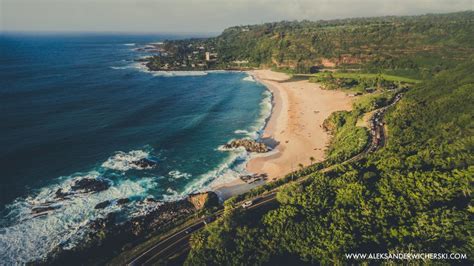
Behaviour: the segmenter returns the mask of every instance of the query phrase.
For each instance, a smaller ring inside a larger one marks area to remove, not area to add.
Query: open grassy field
[[[399,76],[383,74],[367,73],[345,72],[321,72],[316,74],[306,75],[309,77],[323,78],[327,77],[331,75],[335,78],[343,78],[360,80],[361,79],[374,79],[378,77],[378,78],[389,81],[397,82],[414,83],[418,83],[422,81],[414,79]]]

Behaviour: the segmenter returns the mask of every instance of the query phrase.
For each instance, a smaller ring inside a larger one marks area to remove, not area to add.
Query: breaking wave
[[[158,77],[175,77],[194,76],[203,76],[208,75],[208,71],[151,71],[147,68],[145,64],[141,62],[140,62],[133,64],[134,65],[132,66],[142,72],[151,74],[152,75]]]
[[[229,183],[237,179],[243,175],[249,174],[245,167],[248,161],[254,156],[260,156],[258,155],[252,155],[243,148],[234,149],[230,150],[225,148],[221,145],[216,149],[220,151],[225,151],[230,153],[226,160],[214,169],[201,176],[194,182],[187,185],[182,194],[187,194],[207,191],[224,184]],[[272,95],[270,91],[266,90],[262,93],[263,98],[260,104],[260,113],[254,124],[250,128],[249,130],[237,130],[233,132],[236,134],[243,134],[256,140],[260,138],[271,114],[273,106],[272,103]]]
[[[117,66],[112,66],[109,68],[116,70],[120,70],[132,68],[129,66],[119,66],[121,67]]]
[[[182,178],[189,179],[192,175],[188,173],[183,173],[177,170],[173,170],[168,173],[168,175],[175,179],[180,179]]]
[[[169,77],[173,77],[192,76],[204,76],[208,74],[207,72],[203,71],[148,71],[154,75],[152,76]]]
[[[127,171],[133,169],[138,170],[151,169],[151,166],[146,167],[142,167],[134,163],[132,163],[141,159],[149,158],[150,154],[149,152],[141,150],[134,150],[127,153],[120,151],[105,161],[102,165],[103,168],[112,169],[110,170]]]
[[[84,178],[97,179],[101,178],[100,172],[94,171],[83,174],[77,174],[59,178],[58,183],[42,188],[34,195],[24,198],[18,198],[11,204],[6,206],[8,213],[7,217],[9,225],[0,229],[0,249],[2,253],[0,257],[1,261],[6,264],[25,263],[43,258],[59,245],[68,250],[80,242],[88,231],[87,225],[92,221],[120,208],[113,204],[105,209],[98,210],[94,208],[96,204],[108,200],[114,200],[119,198],[140,197],[145,197],[150,189],[157,185],[153,178],[142,178],[138,181],[122,180],[113,182],[110,188],[100,192],[74,195],[63,200],[58,200],[54,195],[59,188],[67,192],[76,181]],[[55,209],[42,216],[34,217],[31,209],[38,206],[54,206]]]
[[[245,167],[245,163],[249,158],[248,153],[243,149],[236,149],[238,150],[231,151],[227,158],[220,165],[204,174],[194,181],[186,186],[182,194],[184,196],[192,193],[209,191],[213,187],[217,184],[224,184],[232,181],[239,178],[239,176],[246,172]]]
[[[247,75],[249,76],[245,77],[242,79],[243,81],[256,82],[256,81],[252,75]]]
[[[243,129],[235,130],[234,133],[239,135],[243,135],[251,138],[256,140],[260,138],[269,119],[273,108],[272,101],[272,93],[266,90],[262,93],[263,98],[260,104],[260,113],[254,124],[250,126],[249,130]]]

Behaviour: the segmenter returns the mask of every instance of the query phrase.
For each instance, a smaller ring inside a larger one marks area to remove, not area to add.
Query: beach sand
[[[324,161],[325,150],[331,136],[322,127],[323,122],[331,113],[341,110],[350,110],[352,106],[352,98],[342,91],[326,90],[321,89],[319,84],[311,83],[306,80],[290,81],[287,74],[266,70],[257,70],[252,72],[254,78],[268,87],[273,94],[274,108],[272,114],[262,137],[272,139],[279,144],[274,148],[278,151],[270,156],[261,156],[251,159],[247,166],[248,171],[255,173],[267,173],[271,180],[281,177],[292,171],[297,170],[299,164],[307,165],[311,164],[310,157],[315,158],[314,162]]]
[[[258,81],[265,85],[273,93],[273,107],[271,116],[266,126],[262,137],[265,142],[274,142],[275,146],[271,153],[254,155],[247,164],[247,170],[252,173],[267,173],[270,182],[284,176],[289,172],[299,169],[299,164],[307,165],[311,164],[310,157],[313,157],[315,162],[324,160],[326,148],[331,136],[321,127],[324,121],[332,112],[343,110],[350,110],[352,106],[352,98],[342,91],[324,90],[316,83],[311,83],[306,80],[290,80],[287,74],[266,70],[256,70],[249,73]],[[237,180],[214,189],[224,199],[250,189],[256,185],[249,186],[241,180]]]

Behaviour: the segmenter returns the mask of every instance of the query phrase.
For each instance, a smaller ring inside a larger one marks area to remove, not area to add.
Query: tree
[[[298,167],[300,167],[301,170],[302,168],[303,170],[304,166],[301,162],[300,164],[299,162]]]

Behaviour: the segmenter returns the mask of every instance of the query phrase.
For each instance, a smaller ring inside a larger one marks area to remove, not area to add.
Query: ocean
[[[254,138],[258,137],[271,110],[271,96],[264,86],[256,82],[244,72],[197,72],[151,73],[134,60],[151,54],[138,49],[150,43],[187,36],[88,34],[2,34],[0,38],[0,167],[0,260],[4,263],[29,261],[45,257],[55,246],[72,247],[82,239],[82,231],[89,221],[102,217],[120,208],[114,205],[100,210],[93,209],[96,204],[108,200],[127,198],[138,201],[147,198],[168,201],[180,199],[190,193],[207,190],[212,183],[225,183],[243,173],[248,154],[244,151],[223,151],[218,148],[230,140],[248,136]],[[103,191],[58,202],[53,196],[58,189],[67,189],[74,182],[83,178],[104,179],[110,181],[112,187]],[[56,209],[43,216],[34,217],[31,212],[32,208],[53,202]],[[157,161],[156,167],[140,167],[130,163],[143,158]],[[126,215],[132,216],[144,211],[137,203]]]

